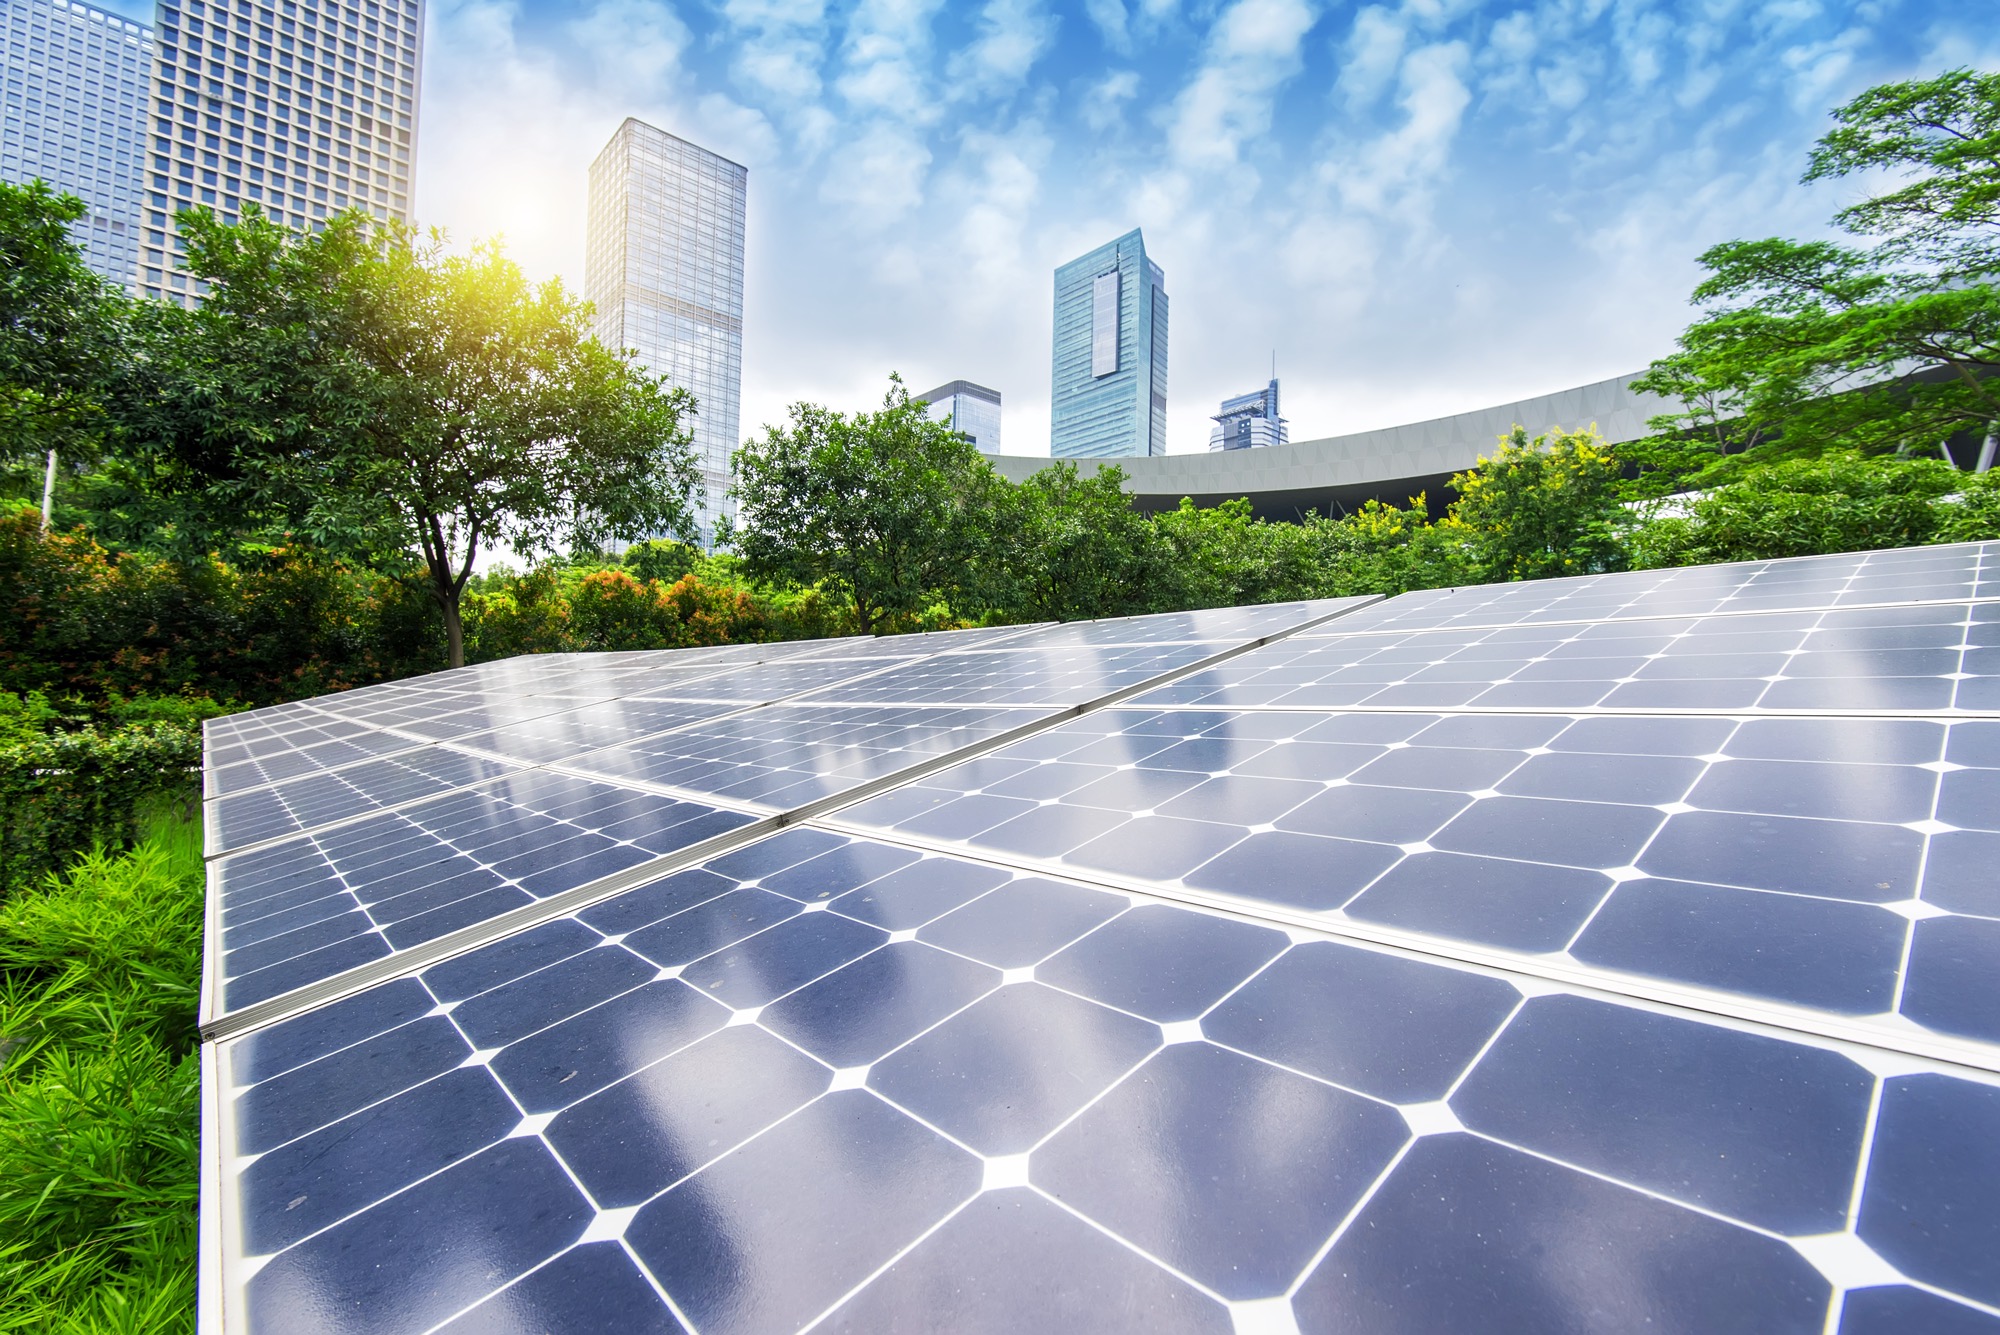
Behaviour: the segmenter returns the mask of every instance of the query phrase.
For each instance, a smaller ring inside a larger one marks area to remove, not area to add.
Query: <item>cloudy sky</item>
[[[1047,453],[1052,274],[1055,265],[1136,225],[1165,271],[1171,306],[1170,451],[1202,450],[1216,400],[1260,385],[1275,351],[1294,440],[1419,419],[1602,378],[1644,366],[1685,324],[1697,253],[1730,236],[1811,233],[1856,187],[1798,185],[1804,154],[1832,106],[1871,84],[1961,65],[2000,67],[1994,0],[993,0],[430,0],[419,161],[418,211],[461,241],[500,232],[528,270],[581,285],[586,166],[622,118],[632,114],[748,165],[749,205],[743,424],[748,433],[802,397],[850,408],[876,401],[892,368],[915,389],[962,376],[1003,391],[1008,453]]]

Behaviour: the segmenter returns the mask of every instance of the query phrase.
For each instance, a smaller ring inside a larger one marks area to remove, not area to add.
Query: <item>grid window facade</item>
[[[152,29],[76,0],[0,0],[0,117],[0,179],[22,185],[41,178],[58,191],[79,197],[89,211],[72,229],[90,267],[109,280],[131,287],[135,279],[145,164],[143,123],[146,86],[152,63]]]
[[[711,542],[717,522],[730,512],[731,455],[739,443],[747,171],[743,166],[635,119],[626,119],[591,167],[585,279],[586,294],[595,306],[598,337],[611,347],[635,350],[640,364],[690,392],[697,402],[691,433],[705,493],[697,512],[704,543]]]
[[[1055,270],[1051,455],[1060,458],[1095,458],[1164,454],[1168,357],[1168,302],[1161,268],[1147,258],[1142,233],[1137,229]]]
[[[147,182],[138,287],[146,294],[187,304],[200,295],[203,286],[180,268],[185,249],[175,233],[173,218],[179,210],[206,206],[232,222],[248,203],[292,227],[321,227],[330,214],[357,207],[384,221],[410,222],[423,28],[423,0],[161,0],[156,11],[156,54],[147,106]]]
[[[1001,453],[1002,400],[998,392],[965,380],[956,380],[913,398],[926,404],[931,419],[945,424],[953,431],[963,436],[984,454]]]

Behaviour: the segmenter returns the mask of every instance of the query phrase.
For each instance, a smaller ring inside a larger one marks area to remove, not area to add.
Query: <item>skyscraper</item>
[[[912,396],[913,400],[928,405],[931,418],[944,423],[956,432],[967,437],[978,450],[990,454],[1001,453],[1001,396],[999,392],[964,380],[954,380],[923,394]]]
[[[58,191],[78,196],[90,210],[72,229],[90,268],[110,280],[130,287],[134,282],[140,230],[140,199],[145,171],[143,121],[153,54],[152,29],[76,0],[0,0],[0,82],[4,95],[4,130],[0,132],[0,178],[19,185],[41,178]]]
[[[1140,229],[1129,233],[1055,270],[1051,452],[1054,457],[1090,458],[1164,454],[1168,357],[1168,302],[1162,269],[1147,258]]]
[[[293,227],[317,226],[331,213],[358,206],[379,219],[409,222],[422,37],[422,0],[159,0],[150,113],[150,159],[138,280],[142,292],[186,303],[201,287],[177,266],[183,251],[172,222],[177,210],[204,205],[233,221],[248,201]]]
[[[1212,419],[1217,425],[1211,429],[1209,445],[1211,451],[1266,447],[1288,443],[1288,424],[1279,414],[1279,381],[1274,377],[1264,389],[1226,399],[1221,404],[1219,413]]]
[[[639,362],[692,393],[698,404],[691,430],[706,494],[699,518],[704,542],[711,541],[716,520],[729,511],[730,457],[739,444],[747,171],[745,167],[640,121],[627,118],[592,164],[590,173],[585,292],[596,308],[597,336],[611,347],[636,349]]]

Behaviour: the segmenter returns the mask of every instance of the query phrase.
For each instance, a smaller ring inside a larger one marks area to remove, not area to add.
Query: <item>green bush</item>
[[[1783,461],[1746,471],[1733,481],[1638,526],[1631,537],[1633,565],[1644,569],[1906,547],[1954,538],[1944,531],[1947,507],[1937,502],[1962,484],[1965,477],[1944,461],[1863,456],[1851,452],[1831,452],[1815,458]]]
[[[183,823],[160,828],[130,854],[89,853],[66,875],[18,892],[0,909],[0,1029],[9,1044],[0,1076],[0,1331],[191,1331],[195,1291],[199,1067],[195,1021],[201,952],[203,881],[199,826]]]
[[[189,727],[157,722],[128,725],[106,733],[89,726],[70,732],[43,732],[0,747],[0,895],[39,881],[99,844],[120,849],[135,841],[145,819],[166,804],[193,802],[198,796],[199,734]]]

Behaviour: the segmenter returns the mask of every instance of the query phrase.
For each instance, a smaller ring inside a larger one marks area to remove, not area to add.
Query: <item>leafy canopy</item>
[[[1931,79],[1880,85],[1835,111],[1836,128],[1818,142],[1809,160],[1805,181],[1884,175],[1898,184],[1837,213],[1832,222],[1849,240],[1800,241],[1775,238],[1724,243],[1699,257],[1708,274],[1693,297],[1708,312],[1681,336],[1677,352],[1655,363],[1633,387],[1683,400],[1687,411],[1654,419],[1664,433],[1638,454],[1657,493],[1682,486],[1730,452],[1810,454],[1829,448],[1928,453],[1955,434],[1988,432],[2000,412],[2000,236],[2000,74],[1960,69]]]
[[[525,556],[692,529],[691,497],[699,479],[684,421],[693,400],[589,336],[589,308],[554,281],[534,286],[494,243],[453,255],[440,235],[376,226],[350,212],[318,234],[293,233],[250,209],[236,225],[196,212],[184,216],[191,270],[213,286],[169,376],[180,394],[162,421],[172,471],[191,478],[241,516],[274,513],[322,546],[375,559],[412,559],[443,615],[452,665],[464,661],[459,603],[479,552],[500,543]]]
[[[923,404],[913,402],[894,374],[880,411],[845,414],[815,404],[794,404],[785,427],[766,427],[763,439],[748,441],[734,457],[740,525],[733,540],[752,576],[835,587],[852,603],[858,628],[865,634],[971,590],[977,558],[988,542],[998,479],[970,441],[928,417]]]

